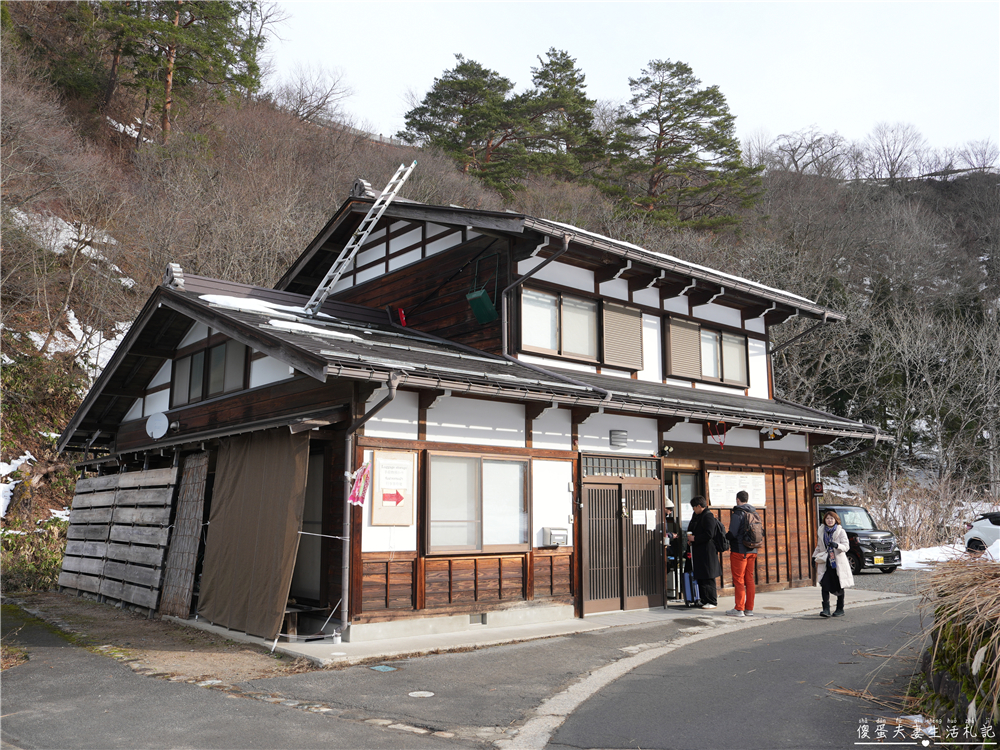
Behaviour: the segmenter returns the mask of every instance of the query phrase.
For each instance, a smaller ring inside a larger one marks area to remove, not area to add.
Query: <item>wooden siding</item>
[[[163,574],[163,565],[169,533],[173,496],[178,474],[177,468],[170,468],[89,478],[78,481],[69,521],[68,540],[59,581],[60,586],[93,593],[153,610],[157,608]]]
[[[562,599],[567,600],[574,595],[573,548],[563,547],[556,551],[540,550],[533,551],[532,558],[534,572],[533,577],[533,599],[537,600],[548,599]]]
[[[525,586],[526,580],[527,554],[445,558],[426,558],[425,563],[425,604],[428,609],[459,604],[469,605],[490,602],[525,601],[527,597]]]
[[[335,295],[337,300],[383,309],[388,306],[394,313],[401,307],[406,313],[407,324],[463,344],[496,354],[501,351],[500,320],[485,325],[478,323],[466,298],[475,283],[476,262],[468,262],[480,253],[478,288],[485,286],[496,309],[500,311],[500,300],[495,298],[510,282],[507,242],[481,237],[460,247],[448,250],[360,285],[340,291]],[[497,294],[493,295],[494,273],[498,270]],[[486,259],[494,253],[498,253],[497,257]]]
[[[264,420],[316,410],[328,406],[332,409],[338,405],[348,403],[351,396],[351,384],[338,381],[322,384],[311,378],[300,377],[169,411],[170,420],[180,422],[179,436],[191,436],[191,440],[197,440],[199,432],[240,425],[248,426]],[[145,418],[122,424],[118,432],[117,451],[126,452],[156,447],[156,443],[145,432]]]
[[[706,471],[718,470],[723,471],[759,472],[765,475],[766,505],[758,510],[764,524],[765,542],[763,548],[757,552],[756,579],[758,590],[773,590],[812,584],[810,536],[811,501],[805,468],[758,465],[751,466],[735,463],[705,463]],[[711,508],[728,529],[735,498],[711,498]],[[723,569],[722,584],[724,588],[732,588],[731,572],[728,563],[728,553],[723,553]]]
[[[160,608],[161,615],[171,615],[187,619],[191,613],[191,602],[199,548],[202,535],[204,514],[204,503],[209,456],[206,451],[185,456],[172,542],[169,550]]]

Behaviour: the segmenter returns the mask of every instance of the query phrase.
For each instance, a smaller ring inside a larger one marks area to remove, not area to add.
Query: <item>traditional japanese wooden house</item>
[[[350,641],[577,616],[608,610],[663,606],[675,593],[663,532],[687,521],[691,496],[705,493],[725,523],[737,489],[748,489],[764,520],[767,540],[757,562],[758,587],[767,590],[811,583],[809,554],[816,522],[812,485],[813,447],[841,438],[877,442],[878,429],[778,399],[772,393],[769,328],[793,315],[833,324],[843,317],[804,298],[556,222],[519,214],[397,201],[390,204],[329,296],[309,310],[318,286],[374,203],[362,184],[348,199],[272,290],[195,276],[172,266],[61,437],[59,449],[84,452],[60,586],[184,617],[193,615],[252,635],[275,638],[288,612],[316,611]]]

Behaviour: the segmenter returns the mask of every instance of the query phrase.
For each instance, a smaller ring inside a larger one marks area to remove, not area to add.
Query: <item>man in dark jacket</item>
[[[739,491],[736,496],[737,504],[731,514],[728,537],[730,541],[730,561],[732,577],[735,589],[735,608],[727,612],[728,615],[739,617],[753,616],[755,593],[755,575],[756,549],[747,548],[741,541],[742,524],[747,523],[747,517],[751,514],[756,514],[756,510],[749,502],[749,494],[745,491]]]
[[[687,536],[692,555],[692,572],[699,585],[703,610],[717,608],[717,598],[716,579],[723,574],[718,552],[714,540],[719,522],[707,508],[707,500],[702,496],[696,496],[689,501],[694,514],[689,523]]]

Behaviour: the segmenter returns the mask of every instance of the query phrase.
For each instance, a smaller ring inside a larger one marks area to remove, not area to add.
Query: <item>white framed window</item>
[[[530,515],[528,459],[461,454],[428,453],[428,533],[427,546],[429,554],[442,554],[460,552],[501,552],[527,550],[529,546]]]
[[[171,404],[174,408],[246,388],[247,371],[247,346],[231,339],[202,350],[191,353],[174,361]]]
[[[584,361],[599,362],[636,371],[643,369],[642,316],[640,310],[619,304],[565,294],[559,292],[527,288],[522,291],[521,304],[521,348],[526,351],[545,353]]]
[[[671,318],[669,328],[668,375],[703,380],[707,380],[745,387],[749,385],[747,337],[739,334],[705,328],[693,321]]]

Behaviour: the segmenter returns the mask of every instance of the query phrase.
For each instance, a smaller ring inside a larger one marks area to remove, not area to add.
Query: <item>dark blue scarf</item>
[[[824,540],[825,546],[828,552],[834,548],[833,535],[840,526],[835,524],[833,527],[829,527],[824,524]],[[829,559],[828,563],[830,567],[835,569],[836,567],[835,556],[833,559]]]

